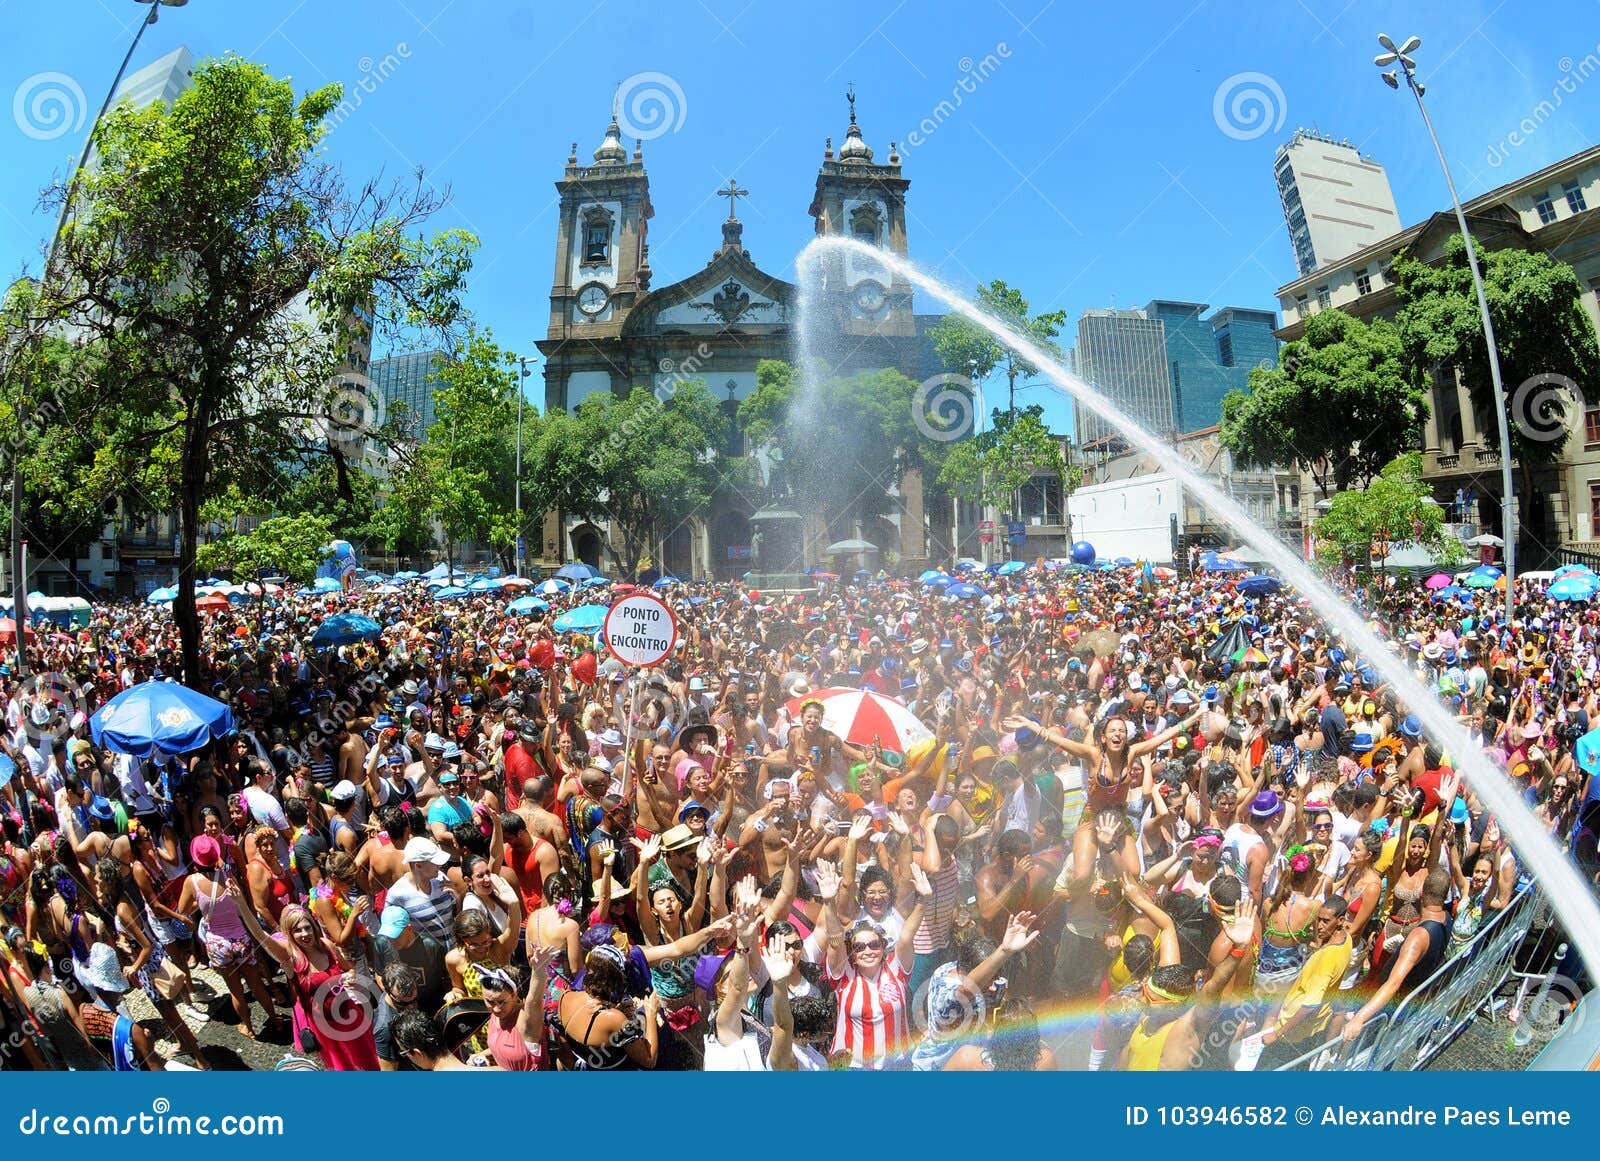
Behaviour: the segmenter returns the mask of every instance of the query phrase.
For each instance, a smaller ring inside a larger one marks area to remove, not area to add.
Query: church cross
[[[728,221],[736,220],[736,207],[737,199],[742,196],[749,196],[749,191],[738,186],[736,180],[730,179],[727,188],[717,190],[717,196],[727,197],[729,201],[729,212]]]

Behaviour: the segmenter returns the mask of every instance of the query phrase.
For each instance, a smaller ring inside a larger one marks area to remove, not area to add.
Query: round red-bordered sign
[[[670,608],[661,598],[649,593],[634,591],[611,605],[602,627],[602,638],[609,653],[624,664],[639,667],[647,667],[659,664],[671,655],[677,640],[676,618]]]

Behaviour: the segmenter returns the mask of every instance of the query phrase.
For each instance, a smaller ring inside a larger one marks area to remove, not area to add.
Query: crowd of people
[[[589,635],[553,631],[551,616],[605,589],[556,597],[548,615],[509,612],[510,589],[441,602],[417,583],[336,594],[293,593],[205,616],[199,689],[231,706],[235,732],[170,759],[138,759],[95,744],[90,715],[117,691],[179,674],[178,630],[165,606],[98,604],[88,626],[30,639],[26,680],[0,667],[8,772],[0,792],[0,894],[10,1069],[210,1067],[196,1031],[212,1020],[281,1049],[282,1066],[333,1069],[1011,1070],[1275,1067],[1360,1033],[1456,954],[1528,885],[1518,854],[1452,761],[1363,656],[1352,656],[1293,592],[1246,597],[1227,575],[1033,568],[979,579],[986,595],[962,601],[907,578],[822,579],[814,592],[764,595],[736,583],[666,587],[679,630],[671,657],[648,670],[627,669]],[[1445,702],[1591,875],[1596,869],[1600,611],[1525,587],[1509,624],[1493,591],[1443,599],[1403,584],[1347,594]],[[914,726],[866,737],[829,718],[832,689],[862,689],[908,706]],[[321,650],[310,639],[325,617],[364,611],[383,627],[379,638]]]

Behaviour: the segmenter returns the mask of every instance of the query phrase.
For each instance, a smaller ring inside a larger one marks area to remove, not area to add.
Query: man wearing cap
[[[515,739],[506,749],[503,762],[504,767],[507,809],[516,810],[521,802],[524,785],[531,779],[546,772],[541,760],[542,732],[532,718],[524,718],[519,722]]]
[[[445,752],[445,763],[438,776],[441,795],[433,799],[427,809],[427,821],[434,840],[447,850],[456,850],[456,845],[452,832],[454,827],[472,820],[474,815],[472,804],[463,797],[459,761],[451,758],[452,748],[459,757],[459,748],[448,742]]]
[[[431,838],[413,837],[407,843],[402,854],[408,871],[388,889],[387,902],[405,909],[417,931],[438,941],[447,947],[451,945],[453,922],[466,884],[459,875],[447,876],[443,871],[450,858]]]
[[[649,891],[653,891],[661,886],[670,886],[685,909],[692,904],[694,896],[693,890],[696,874],[696,851],[701,839],[688,825],[677,824],[661,835],[661,856],[648,866]]]
[[[436,1012],[451,984],[445,961],[447,949],[444,944],[418,930],[407,908],[391,902],[383,908],[374,940],[377,975],[382,978],[390,974],[395,964],[406,964],[420,972],[422,979],[416,998],[417,1005],[426,1012]]]

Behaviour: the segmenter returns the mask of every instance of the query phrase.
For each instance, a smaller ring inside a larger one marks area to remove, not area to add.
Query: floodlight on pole
[[[1502,536],[1504,540],[1505,618],[1508,626],[1513,622],[1515,607],[1515,549],[1517,533],[1513,518],[1513,476],[1511,468],[1511,444],[1507,413],[1509,406],[1503,383],[1494,329],[1475,249],[1466,218],[1444,154],[1423,100],[1426,89],[1415,77],[1415,60],[1410,56],[1421,44],[1420,37],[1410,36],[1399,49],[1386,34],[1379,33],[1378,41],[1386,51],[1374,63],[1400,62],[1406,82],[1413,94],[1443,171],[1463,241],[1480,312],[1492,383],[1500,447],[1502,493],[1501,504]],[[1397,70],[1380,74],[1387,85],[1399,89]],[[1388,62],[1383,59],[1393,53]]]

